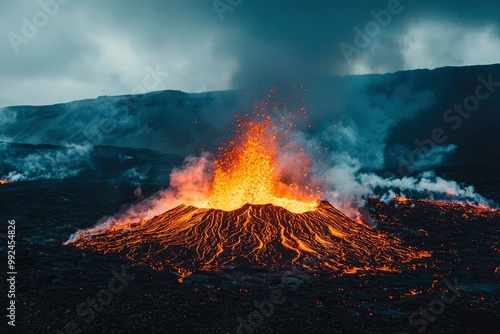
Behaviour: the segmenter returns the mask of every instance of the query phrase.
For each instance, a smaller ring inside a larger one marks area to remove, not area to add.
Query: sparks
[[[222,147],[215,162],[214,180],[210,197],[206,201],[193,204],[200,208],[210,208],[228,211],[237,209],[246,204],[272,204],[286,209],[295,213],[301,213],[317,209],[318,201],[309,197],[292,185],[283,183],[278,174],[278,160],[277,135],[272,130],[270,117],[266,117],[260,122],[248,122],[239,124],[242,134],[238,140],[232,141],[230,149],[226,150]]]

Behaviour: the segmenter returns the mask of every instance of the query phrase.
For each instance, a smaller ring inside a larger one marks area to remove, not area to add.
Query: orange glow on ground
[[[7,184],[10,182],[7,180],[0,180],[0,184]]]
[[[409,201],[409,199],[408,198],[399,196],[400,197],[396,197],[395,196],[394,201],[401,203],[405,203]]]

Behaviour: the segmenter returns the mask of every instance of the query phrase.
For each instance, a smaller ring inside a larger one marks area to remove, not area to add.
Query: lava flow
[[[429,256],[427,252],[419,252],[403,245],[401,240],[389,234],[380,232],[361,222],[355,222],[328,203],[316,200],[311,188],[301,189],[300,182],[294,182],[292,176],[284,183],[278,163],[279,138],[268,117],[259,122],[240,123],[240,134],[228,149],[221,149],[215,162],[212,186],[206,199],[195,203],[185,203],[151,219],[138,221],[131,224],[118,224],[104,230],[94,229],[80,232],[69,242],[79,248],[87,248],[106,253],[111,252],[118,253],[137,263],[146,264],[157,270],[172,268],[184,276],[198,270],[219,270],[225,266],[252,265],[281,269],[299,266],[309,269],[324,269],[338,272],[351,273],[361,270],[399,271],[407,263],[414,259]],[[303,177],[307,177],[307,171],[297,167]]]
[[[80,238],[73,244],[80,248],[91,248],[104,253],[117,252],[124,254],[132,261],[149,265],[153,268],[160,270],[170,266],[184,274],[197,270],[217,270],[225,266],[254,264],[272,268],[283,269],[296,265],[309,269],[326,269],[349,273],[359,270],[373,270],[398,271],[400,264],[428,254],[413,251],[402,246],[400,240],[387,234],[379,233],[363,223],[358,223],[351,220],[327,202],[321,202],[316,210],[296,214],[272,204],[260,205],[247,205],[232,211],[198,208],[182,205],[148,221],[143,221],[132,225],[126,230],[111,230],[95,235],[90,238]]]

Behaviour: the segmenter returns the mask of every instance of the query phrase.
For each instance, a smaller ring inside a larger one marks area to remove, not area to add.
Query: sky
[[[330,0],[276,0],[206,0],[151,0],[147,1],[117,0],[98,1],[68,0],[1,1],[0,6],[0,31],[2,35],[0,51],[0,106],[52,104],[106,95],[117,95],[169,89],[196,92],[232,89],[255,90],[282,82],[313,85],[315,81],[337,75],[383,73],[412,69],[499,63],[500,55],[500,3],[495,0]]]

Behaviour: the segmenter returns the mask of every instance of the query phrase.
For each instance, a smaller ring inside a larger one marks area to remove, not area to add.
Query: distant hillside
[[[500,64],[487,66],[450,67],[433,70],[415,70],[382,75],[365,75],[327,78],[321,83],[311,84],[303,99],[293,99],[283,95],[279,112],[286,116],[286,111],[306,107],[309,121],[297,125],[309,140],[314,140],[338,154],[344,152],[357,159],[367,168],[397,167],[399,159],[418,149],[415,140],[424,141],[431,138],[434,129],[441,128],[446,139],[429,156],[420,156],[417,165],[427,167],[431,165],[488,163],[492,160],[500,160],[498,145],[500,141],[500,87],[496,87],[487,99],[481,100],[477,110],[466,117],[453,113],[443,117],[448,109],[474,95],[481,82],[479,76],[500,83]],[[235,113],[250,112],[253,100],[262,98],[257,92],[225,91],[193,94],[176,91],[160,91],[141,95],[130,95],[98,98],[48,106],[14,106],[0,109],[0,140],[31,144],[65,145],[71,143],[153,149],[162,152],[185,155],[203,150],[214,150],[221,141],[228,138]],[[261,92],[264,97],[268,92]]]
[[[213,121],[215,113],[229,115],[226,125],[230,122],[235,106],[235,92],[219,92],[196,94],[190,94],[177,91],[162,91],[139,95],[131,95],[110,97],[106,96],[85,100],[47,106],[14,106],[0,109],[0,117],[3,121],[0,127],[0,140],[13,141],[21,143],[62,145],[68,143],[99,145],[108,145],[137,148],[148,148],[164,152],[185,154],[193,148],[199,148],[208,137],[214,138],[223,127]]]
[[[35,145],[0,142],[0,178],[10,182],[58,179],[59,180],[78,176],[91,182],[98,181],[139,184],[155,183],[167,186],[169,182],[169,175],[173,168],[181,166],[184,159],[180,155],[162,153],[157,151],[107,146],[83,146],[69,145],[64,147],[51,145]]]

